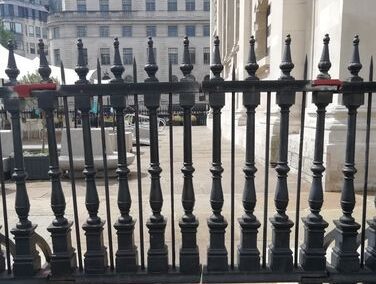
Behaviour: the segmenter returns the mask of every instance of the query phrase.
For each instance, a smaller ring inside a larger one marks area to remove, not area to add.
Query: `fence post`
[[[161,211],[163,204],[163,197],[160,182],[160,174],[162,170],[160,166],[159,159],[158,132],[157,110],[159,106],[161,94],[154,91],[144,93],[144,103],[147,108],[149,113],[150,147],[150,166],[149,171],[151,180],[150,195],[149,202],[152,210],[152,214],[146,224],[149,230],[150,240],[150,247],[148,251],[148,272],[168,272],[168,249],[165,243],[165,236],[166,220],[161,213]],[[148,77],[144,82],[159,82],[155,75],[158,69],[155,60],[153,48],[153,42],[151,37],[149,37],[148,44],[148,52],[147,63],[144,69],[147,73]]]
[[[58,102],[57,92],[53,91],[40,91],[38,94],[38,105],[45,113],[48,141],[49,159],[50,161],[49,174],[51,182],[51,207],[54,213],[55,217],[52,223],[47,229],[51,234],[53,250],[50,263],[52,276],[57,276],[68,275],[73,271],[76,266],[76,257],[71,242],[71,227],[73,223],[64,217],[66,208],[65,197],[62,188],[60,179],[61,173],[59,167],[58,155],[54,121],[54,110],[57,108]],[[49,77],[51,72],[44,51],[44,44],[42,40],[39,41],[40,65],[39,72],[42,77],[42,82],[53,82]]]
[[[111,104],[115,111],[116,117],[118,163],[118,167],[116,171],[118,176],[118,199],[117,201],[121,216],[118,219],[114,226],[117,231],[118,239],[118,250],[116,253],[116,272],[135,272],[138,268],[137,249],[134,242],[134,230],[135,222],[130,214],[129,214],[131,206],[131,197],[129,189],[128,178],[129,170],[127,166],[126,149],[124,118],[124,110],[126,107],[126,97],[125,94],[111,96]],[[123,83],[122,74],[124,71],[119,51],[119,41],[115,37],[114,46],[115,53],[114,58],[114,64],[111,68],[111,72],[114,74],[115,78],[111,80],[110,84]]]
[[[213,120],[212,149],[213,153],[212,166],[210,170],[212,174],[212,185],[210,197],[210,202],[213,214],[209,217],[207,221],[210,232],[210,241],[207,254],[207,269],[209,272],[214,271],[228,271],[228,254],[225,245],[225,230],[228,224],[225,218],[221,213],[224,201],[221,179],[223,171],[221,160],[221,110],[225,104],[225,94],[216,92],[217,93],[209,93],[209,104],[213,111]],[[223,69],[221,62],[219,47],[220,41],[217,35],[214,41],[214,52],[212,57],[211,70],[214,76],[210,81],[223,81],[223,79],[219,76]]]
[[[270,219],[272,226],[272,243],[269,248],[269,266],[271,270],[285,272],[292,271],[293,267],[293,263],[292,252],[290,248],[290,234],[293,223],[286,213],[289,197],[287,181],[287,175],[290,169],[287,162],[288,152],[289,117],[289,109],[295,102],[295,91],[283,90],[276,93],[276,101],[280,108],[280,125],[279,158],[276,168],[276,172],[278,173],[278,178],[276,187],[274,200],[277,213]],[[290,73],[294,66],[291,60],[291,55],[290,46],[291,40],[290,35],[287,35],[285,42],[285,47],[281,65],[280,66],[282,73],[280,80],[294,80]]]
[[[75,97],[75,102],[77,107],[81,112],[85,165],[83,173],[85,175],[86,187],[85,203],[89,216],[85,223],[83,225],[86,237],[87,250],[84,256],[85,272],[89,274],[101,274],[105,272],[107,265],[107,253],[103,241],[103,229],[104,223],[98,215],[99,201],[95,180],[95,172],[91,138],[90,119],[89,114],[91,106],[90,102],[91,98],[86,95],[79,95]],[[86,84],[90,83],[85,79],[88,71],[84,57],[82,40],[78,39],[77,48],[78,46],[78,62],[75,70],[79,77],[79,79],[75,84]]]
[[[255,175],[257,169],[255,166],[255,109],[260,103],[260,92],[243,92],[243,104],[247,110],[246,143],[245,165],[243,171],[245,174],[245,180],[242,201],[245,214],[238,220],[241,227],[241,241],[238,250],[238,262],[239,270],[244,271],[256,271],[260,269],[260,254],[257,245],[257,237],[258,229],[261,224],[253,214],[256,204]],[[248,62],[245,68],[249,76],[245,79],[248,81],[256,81],[260,80],[256,77],[256,72],[259,66],[257,63],[254,49],[255,43],[253,35],[250,40],[250,48]]]
[[[328,224],[319,213],[324,202],[322,180],[325,169],[323,165],[323,152],[324,140],[326,107],[332,102],[333,92],[312,92],[312,103],[316,104],[317,110],[314,158],[311,169],[313,177],[308,200],[311,213],[306,217],[302,218],[305,230],[305,243],[301,246],[300,255],[300,263],[303,269],[309,271],[321,271],[326,269],[326,252],[324,248],[324,240],[325,228],[328,227]],[[330,79],[328,72],[331,66],[329,55],[329,50],[328,45],[330,40],[329,35],[326,35],[323,41],[324,45],[320,61],[318,65],[320,72],[316,79]]]
[[[182,203],[185,213],[182,217],[179,223],[182,235],[182,245],[180,251],[180,271],[184,273],[197,274],[200,272],[199,251],[196,238],[197,230],[199,223],[194,214],[193,213],[195,202],[195,196],[193,184],[193,174],[195,170],[192,164],[192,119],[191,121],[192,108],[195,103],[195,93],[183,93],[179,95],[180,105],[183,109],[184,113],[184,119],[183,123],[184,127],[184,165],[181,170],[184,176],[184,181],[182,193]],[[180,68],[184,76],[181,80],[183,82],[192,82],[196,80],[191,73],[193,66],[190,61],[189,46],[189,42],[188,37],[184,37],[184,46],[183,61]]]
[[[364,102],[364,93],[343,93],[343,104],[348,110],[348,124],[346,144],[346,156],[343,171],[344,178],[341,197],[341,206],[343,214],[339,219],[334,221],[336,226],[335,245],[332,251],[332,264],[339,272],[357,272],[360,268],[359,255],[357,251],[357,237],[360,226],[351,215],[355,206],[354,176],[356,172],[354,162],[355,156],[356,126],[357,110]],[[353,41],[354,48],[351,61],[348,67],[351,75],[348,81],[353,82],[359,82],[364,80],[358,74],[363,65],[360,62],[358,49],[359,39],[356,34]]]
[[[15,239],[16,253],[14,257],[14,276],[29,277],[35,274],[41,267],[41,261],[38,250],[36,250],[35,235],[36,224],[32,224],[28,217],[30,209],[30,205],[25,182],[27,175],[24,168],[23,148],[22,143],[21,133],[20,112],[23,107],[23,99],[16,97],[6,97],[4,100],[5,109],[11,114],[13,140],[15,167],[12,177],[15,181],[16,187],[15,208],[19,221],[11,231]],[[17,78],[19,71],[17,68],[14,56],[14,44],[9,40],[8,45],[9,53],[7,69],[5,71],[10,80],[10,84],[14,85],[17,84]]]

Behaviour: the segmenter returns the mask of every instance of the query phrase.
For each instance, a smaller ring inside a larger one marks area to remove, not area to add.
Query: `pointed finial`
[[[75,82],[77,83],[75,84],[86,84],[88,83],[88,79],[87,81],[86,76],[89,70],[86,64],[84,56],[83,48],[83,44],[81,39],[78,39],[77,43],[78,53],[78,59],[77,64],[75,70],[79,77],[79,80]]]
[[[183,41],[184,45],[183,58],[182,64],[180,65],[180,69],[185,77],[186,77],[190,75],[193,68],[193,66],[191,63],[189,49],[189,40],[187,36],[185,36]]]
[[[318,69],[319,67],[320,72],[317,76],[318,79],[329,79],[331,78],[328,72],[331,66],[331,63],[329,57],[329,49],[328,45],[329,45],[330,38],[328,34],[326,34],[323,40],[323,44],[324,44],[321,56],[320,61],[318,64]]]
[[[281,80],[289,80],[294,79],[290,74],[292,69],[294,68],[294,64],[292,63],[291,56],[290,43],[291,45],[291,38],[289,34],[288,34],[285,39],[285,46],[282,61],[279,67],[281,68],[282,73],[280,77]]]
[[[42,39],[39,39],[39,43],[38,43],[40,59],[40,65],[38,71],[42,78],[42,82],[50,83],[52,81],[49,77],[51,73],[51,68],[50,68],[45,54],[44,47],[44,43]]]
[[[114,63],[110,70],[114,74],[115,78],[111,80],[111,83],[116,82],[123,82],[122,75],[125,70],[123,66],[119,50],[119,42],[117,37],[116,37],[113,44],[114,46]]]
[[[18,76],[20,72],[18,68],[17,67],[14,54],[14,45],[11,39],[8,42],[8,51],[9,49],[8,58],[8,62],[7,67],[5,71],[9,79],[11,84],[17,84],[17,76]]]
[[[247,79],[248,80],[258,80],[257,75],[256,77],[256,72],[259,67],[259,66],[257,63],[255,52],[255,40],[253,35],[252,35],[249,42],[250,43],[250,47],[248,61],[245,67],[246,71],[248,72],[249,76]]]
[[[158,79],[155,76],[156,72],[158,71],[158,67],[156,63],[155,58],[153,46],[153,42],[152,37],[149,37],[148,40],[148,46],[147,63],[144,68],[149,77],[148,81],[154,81]]]
[[[213,52],[212,61],[210,67],[211,70],[214,75],[214,80],[220,78],[220,73],[222,72],[223,68],[223,66],[221,62],[219,47],[220,41],[218,36],[215,36],[214,44],[214,48]]]
[[[358,49],[359,41],[359,36],[357,35],[355,35],[353,41],[353,47],[354,45],[352,57],[350,64],[348,66],[348,70],[350,71],[351,75],[349,79],[347,80],[352,81],[361,81],[363,80],[358,74],[362,67],[362,64],[360,63],[359,48]]]

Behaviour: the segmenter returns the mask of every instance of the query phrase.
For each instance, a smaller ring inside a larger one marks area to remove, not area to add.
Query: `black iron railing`
[[[121,76],[124,71],[120,57],[118,39],[114,41],[115,56],[111,70],[114,76],[110,84],[89,84],[86,78],[88,71],[84,58],[82,41],[78,39],[78,61],[76,69],[79,78],[75,85],[53,85],[49,79],[50,71],[45,55],[43,41],[39,42],[41,84],[26,86],[17,84],[18,71],[13,53],[13,44],[9,43],[9,59],[6,72],[10,80],[0,90],[5,110],[11,115],[15,165],[13,177],[16,183],[15,209],[19,220],[17,224],[11,224],[14,241],[9,238],[8,215],[2,161],[0,166],[4,235],[0,235],[0,243],[5,246],[5,253],[0,253],[0,281],[35,279],[47,282],[62,280],[94,283],[201,282],[374,282],[376,275],[376,218],[371,215],[375,208],[367,208],[369,155],[372,93],[376,91],[376,83],[372,82],[373,65],[371,60],[369,83],[357,75],[362,67],[358,50],[359,38],[355,36],[352,59],[348,68],[351,74],[347,81],[332,80],[328,72],[331,66],[329,55],[329,36],[326,34],[319,66],[320,72],[316,80],[307,80],[307,60],[305,65],[304,80],[295,80],[290,74],[294,67],[291,59],[290,36],[286,37],[283,57],[280,65],[281,77],[277,80],[261,81],[256,77],[258,66],[254,51],[255,39],[251,37],[249,57],[246,69],[248,76],[244,81],[225,81],[221,78],[222,66],[219,51],[219,38],[215,39],[211,67],[213,75],[210,81],[198,83],[191,74],[193,67],[190,61],[188,37],[184,39],[184,53],[181,68],[183,76],[180,82],[159,82],[156,76],[158,70],[153,53],[153,40],[149,38],[147,63],[144,68],[148,76],[144,83],[137,83],[137,65],[134,61],[134,83],[125,83]],[[30,94],[38,99],[38,106],[43,112],[47,127],[51,186],[51,207],[54,217],[48,229],[51,235],[52,249],[36,231],[36,226],[28,218],[30,207],[23,158],[20,118],[24,97]],[[322,176],[324,172],[323,154],[326,107],[330,104],[334,93],[343,94],[343,104],[348,110],[347,138],[343,172],[343,185],[340,203],[343,215],[334,220],[336,228],[327,233],[328,221],[320,214],[324,199]],[[175,216],[174,159],[173,142],[174,132],[173,123],[169,125],[171,217],[168,221],[162,214],[163,198],[160,177],[162,169],[160,163],[157,113],[161,94],[169,94],[168,118],[172,120],[172,94],[179,94],[183,128],[184,151],[182,200],[183,216]],[[208,93],[212,119],[212,187],[207,199],[212,211],[205,224],[200,224],[195,210],[194,171],[192,153],[192,114],[195,104],[195,95],[198,91]],[[308,199],[310,213],[303,216],[304,241],[299,244],[302,159],[304,137],[306,92],[312,92],[312,101],[317,110],[312,181]],[[297,91],[302,94],[298,175],[295,214],[295,223],[285,214],[290,199],[287,175],[290,169],[288,163],[289,110],[295,104]],[[84,150],[85,202],[88,218],[80,228],[74,164],[68,97],[75,97],[75,106],[80,112]],[[225,105],[225,92],[232,94],[231,115],[231,140],[230,247],[226,246],[225,237],[228,223],[222,211],[225,202],[222,185],[221,116],[221,110]],[[246,144],[242,206],[243,213],[236,224],[235,191],[235,92],[243,93],[243,104],[246,110]],[[366,140],[366,157],[361,225],[354,218],[355,194],[354,187],[357,109],[364,104],[364,93],[368,93]],[[104,120],[103,95],[110,96],[111,105],[114,110],[118,150],[117,179],[118,188],[117,203],[118,209],[117,220],[113,223],[111,213],[115,206],[110,200]],[[62,98],[69,158],[74,222],[67,219],[65,198],[60,174],[54,118],[58,105],[58,98]],[[257,200],[255,184],[257,173],[255,154],[255,133],[256,113],[262,96],[266,96],[266,131],[263,215],[256,215],[255,208]],[[139,95],[143,95],[149,118],[150,138],[150,207],[152,213],[144,224],[144,217],[139,128]],[[98,95],[100,108],[99,119],[104,166],[105,216],[100,216],[96,171],[94,165],[90,119],[90,99]],[[276,92],[276,103],[280,109],[279,156],[275,167],[277,178],[274,201],[275,213],[268,221],[269,171],[271,96]],[[124,113],[130,96],[134,98],[136,137],[137,191],[129,189],[129,173],[125,149]],[[199,250],[205,250],[206,245],[197,241],[197,230],[206,230],[209,234],[206,265],[202,268]],[[175,224],[177,220],[181,231],[180,251],[177,256]],[[149,235],[149,247],[145,254],[144,235]],[[42,265],[37,246],[45,256],[47,263]],[[240,229],[240,244],[235,243],[235,231]],[[73,226],[76,240],[76,249],[72,244],[71,234]],[[84,231],[86,252],[82,252],[82,230]],[[166,232],[166,223],[171,221],[171,232]],[[172,244],[169,248],[165,239],[168,233]],[[138,208],[131,202],[134,196],[138,201]],[[268,244],[268,230],[271,230],[272,239]],[[101,67],[98,62],[97,71],[101,75]],[[132,213],[138,215],[138,225]],[[149,233],[143,232],[145,224]],[[294,238],[290,233],[295,227]],[[0,138],[0,162],[2,157]],[[137,240],[134,231],[139,230]],[[328,248],[334,240],[334,248]],[[326,261],[331,253],[331,262]],[[115,253],[113,242],[117,242]],[[108,234],[105,243],[104,232]],[[257,245],[260,238],[263,245]]]

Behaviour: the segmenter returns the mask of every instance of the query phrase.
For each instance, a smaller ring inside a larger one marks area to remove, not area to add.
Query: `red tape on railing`
[[[17,93],[19,97],[26,98],[26,97],[30,97],[32,91],[39,90],[56,90],[57,86],[55,83],[34,83],[36,84],[32,84],[24,85],[26,84],[16,85],[11,87],[12,91]]]
[[[342,81],[338,79],[317,79],[312,81],[312,86],[337,86],[339,89],[342,85]]]

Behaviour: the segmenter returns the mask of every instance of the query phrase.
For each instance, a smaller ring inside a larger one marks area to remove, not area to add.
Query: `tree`
[[[4,25],[1,21],[0,24],[0,44],[7,48],[8,41],[10,40],[14,40],[14,36],[12,32],[4,28]]]

